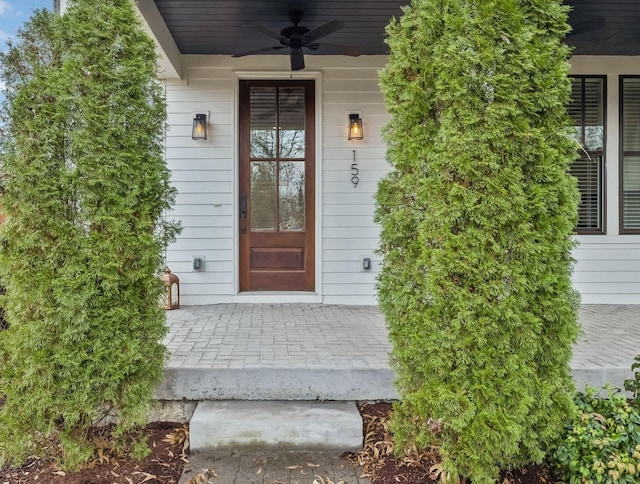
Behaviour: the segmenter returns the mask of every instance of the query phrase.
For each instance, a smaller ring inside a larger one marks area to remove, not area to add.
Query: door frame
[[[322,150],[322,73],[318,71],[305,70],[294,74],[288,71],[233,71],[234,95],[233,101],[234,127],[233,131],[234,141],[233,186],[232,200],[234,213],[232,226],[233,234],[233,251],[234,285],[233,300],[240,302],[286,302],[315,303],[322,302],[322,198],[323,166],[321,154]],[[314,256],[315,270],[315,292],[300,291],[284,292],[246,291],[240,292],[240,264],[239,207],[240,180],[239,173],[239,97],[240,80],[291,80],[315,80],[315,208],[315,252]],[[215,116],[212,122],[215,124]]]

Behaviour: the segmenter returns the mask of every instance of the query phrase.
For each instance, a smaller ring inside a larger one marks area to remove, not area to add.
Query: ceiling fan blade
[[[339,20],[333,20],[305,34],[304,37],[305,42],[311,43],[336,31],[344,27],[344,23]]]
[[[292,47],[290,56],[291,66],[291,71],[301,70],[305,68],[304,55],[302,49],[293,49]]]
[[[242,53],[238,54],[233,54],[232,57],[241,57],[251,55],[260,54],[279,50],[285,48],[285,46],[275,46],[271,47],[268,47]]]
[[[261,33],[267,36],[275,39],[279,41],[284,38],[280,35],[280,34],[260,25],[256,24],[245,24],[247,25],[243,25],[243,27],[248,28]]]
[[[339,45],[334,44],[330,44],[322,42],[317,46],[324,52],[329,52],[334,53],[337,55],[344,55],[348,56],[357,57],[361,55],[360,49],[356,47]]]
[[[577,23],[572,29],[567,36],[568,37],[585,33],[601,29],[607,26],[607,22],[605,18],[598,17],[585,21]]]

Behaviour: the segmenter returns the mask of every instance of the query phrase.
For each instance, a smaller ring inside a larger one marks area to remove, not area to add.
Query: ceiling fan
[[[262,26],[253,24],[247,25],[247,27],[279,41],[280,45],[268,47],[233,55],[232,57],[240,57],[251,55],[277,51],[288,47],[290,51],[291,70],[301,70],[305,68],[303,47],[312,50],[316,50],[321,47],[333,48],[338,54],[353,56],[360,56],[359,50],[355,48],[323,43],[318,43],[318,40],[335,32],[344,27],[344,23],[339,20],[333,20],[313,30],[299,24],[305,14],[300,10],[290,10],[288,16],[293,25],[284,28],[278,33],[272,31]]]

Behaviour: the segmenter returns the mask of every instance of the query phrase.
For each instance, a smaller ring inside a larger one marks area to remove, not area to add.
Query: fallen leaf
[[[171,444],[172,445],[178,445],[183,443],[188,442],[189,436],[189,431],[187,425],[184,426],[177,429],[173,432],[166,435],[163,441]]]
[[[156,480],[158,479],[157,476],[144,472],[133,472],[132,474],[136,475],[137,474],[141,474],[145,476],[145,477],[141,483],[139,484],[142,484],[146,482],[148,482],[155,479]]]
[[[430,473],[429,477],[434,480],[438,480],[441,476],[443,472],[442,465],[439,463],[434,465],[429,469]]]
[[[346,484],[345,480],[341,480],[336,482],[327,477],[325,479],[321,476],[316,475],[312,484]]]
[[[93,437],[93,442],[96,448],[101,449],[107,449],[110,447],[109,442],[106,438],[102,437]]]
[[[191,478],[185,483],[188,484],[207,484],[210,482],[207,476],[203,474],[197,474]]]
[[[211,482],[208,477],[217,477],[214,468],[208,469],[202,469],[201,468],[202,472],[190,478],[185,484],[208,484]]]

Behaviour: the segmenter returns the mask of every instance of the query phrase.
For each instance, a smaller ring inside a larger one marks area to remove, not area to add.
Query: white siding
[[[377,75],[379,66],[366,67],[328,68],[324,70],[323,95],[323,143],[322,162],[323,170],[322,263],[323,293],[325,302],[345,304],[371,304],[375,302],[375,275],[380,267],[374,252],[378,243],[379,231],[373,220],[375,194],[377,181],[389,168],[385,160],[385,148],[380,137],[380,129],[388,119],[378,85]],[[347,141],[347,119],[350,112],[360,113],[363,120],[364,141]],[[373,258],[372,272],[362,272],[360,266],[363,256]],[[351,165],[355,159],[357,164],[359,182],[355,188],[351,181]]]
[[[183,304],[196,304],[222,302],[233,294],[235,269],[233,264],[234,244],[234,131],[233,76],[230,68],[210,68],[187,69],[188,77],[182,81],[167,81],[168,129],[166,141],[166,159],[172,174],[172,183],[179,190],[174,211],[167,216],[182,221],[183,230],[177,241],[171,245],[167,255],[168,266],[181,278],[181,300]],[[203,112],[208,114],[208,141],[193,141],[191,137],[193,114]],[[192,256],[204,256],[206,272],[192,272]]]
[[[250,71],[251,77],[288,78],[288,56],[265,56],[236,59],[222,56],[185,56],[183,60],[184,80],[166,82],[169,123],[165,152],[174,185],[179,191],[176,207],[168,217],[181,220],[184,228],[181,236],[168,250],[168,265],[180,276],[183,304],[203,304],[239,300],[282,301],[306,300],[304,295],[244,296],[237,293],[237,209],[235,202],[237,195],[236,91],[238,78]],[[380,267],[375,253],[379,229],[373,221],[376,182],[388,171],[380,130],[388,119],[378,87],[377,72],[385,63],[385,57],[359,57],[307,56],[306,74],[318,72],[318,139],[317,176],[317,294],[314,301],[345,304],[375,304],[375,275]],[[640,235],[618,235],[618,74],[640,74],[640,62],[634,57],[575,57],[572,61],[573,74],[608,75],[607,120],[606,235],[577,236],[580,246],[573,252],[576,259],[574,282],[585,303],[640,303]],[[195,142],[190,136],[193,115],[199,112],[209,113],[209,140]],[[355,111],[363,117],[365,140],[346,141],[347,114]],[[205,256],[205,272],[191,272],[192,256]],[[354,189],[350,174],[354,149],[359,170],[359,184]],[[373,272],[360,271],[361,257],[373,258]]]
[[[184,80],[166,82],[169,127],[166,145],[166,158],[172,173],[172,182],[179,192],[175,208],[168,217],[182,220],[183,232],[167,252],[167,263],[181,279],[181,298],[184,304],[201,304],[248,299],[237,293],[237,265],[236,208],[234,204],[237,192],[236,100],[237,80],[250,70],[250,77],[289,78],[288,56],[235,59],[219,56],[188,56],[183,58]],[[320,84],[318,130],[322,133],[316,165],[318,183],[317,228],[317,261],[318,283],[314,300],[328,303],[375,304],[375,277],[378,267],[374,251],[377,246],[378,229],[373,222],[374,195],[377,181],[386,171],[385,149],[380,137],[380,128],[388,119],[377,84],[377,71],[384,63],[384,57],[353,58],[307,56],[306,72],[320,72],[316,81]],[[190,136],[193,115],[199,112],[209,113],[209,140],[195,142]],[[346,138],[348,112],[358,112],[363,116],[365,140],[348,142]],[[356,151],[360,182],[355,189],[351,181],[352,150]],[[192,256],[205,256],[205,272],[191,272]],[[374,258],[373,271],[360,272],[360,261],[363,256]],[[263,295],[253,297],[256,301],[265,299]]]
[[[636,57],[626,57],[577,56],[571,59],[572,74],[581,75],[607,75],[606,117],[606,175],[605,184],[606,208],[605,221],[606,235],[582,235],[577,237],[579,245],[574,252],[576,263],[573,279],[575,288],[581,293],[583,304],[640,304],[640,235],[620,235],[619,218],[619,108],[619,75],[640,75],[640,59]]]

